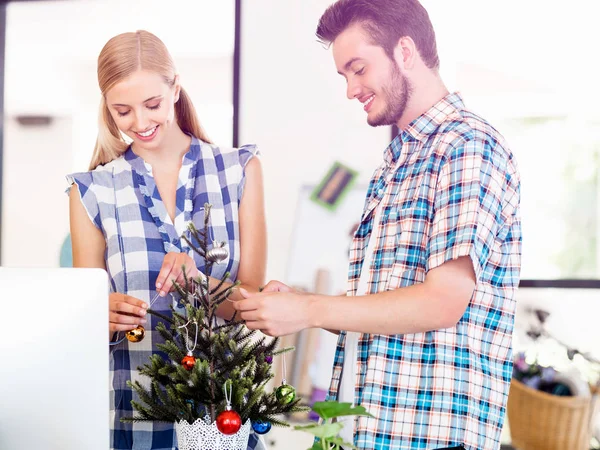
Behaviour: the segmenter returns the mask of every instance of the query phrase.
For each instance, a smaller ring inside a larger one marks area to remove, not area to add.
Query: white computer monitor
[[[108,284],[106,271],[98,269],[21,269],[0,267],[0,431],[0,450],[30,450],[34,449],[55,450],[106,450],[109,446],[109,388],[108,309]]]

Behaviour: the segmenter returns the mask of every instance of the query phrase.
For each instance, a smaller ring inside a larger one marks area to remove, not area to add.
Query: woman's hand
[[[121,293],[111,293],[109,296],[109,329],[111,332],[120,331],[128,331],[146,323],[146,319],[147,303],[141,300]]]
[[[188,278],[198,277],[199,271],[196,267],[193,259],[188,254],[184,253],[169,252],[165,257],[160,271],[156,281],[156,288],[160,291],[160,296],[164,297],[169,292],[175,290],[173,283],[173,279],[180,285],[184,284],[184,279],[182,266],[185,266],[185,273]]]

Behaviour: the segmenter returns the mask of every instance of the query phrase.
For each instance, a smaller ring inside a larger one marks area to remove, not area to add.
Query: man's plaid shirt
[[[521,251],[520,179],[515,159],[502,136],[484,120],[466,109],[458,93],[447,96],[414,121],[394,139],[384,153],[384,162],[375,172],[368,189],[364,213],[354,238],[350,257],[348,295],[355,295],[368,239],[376,239],[369,274],[368,293],[375,293],[404,287],[423,282],[428,271],[462,255],[471,257],[477,281],[472,298],[462,318],[451,328],[414,334],[384,335],[362,334],[359,343],[355,401],[366,408],[375,418],[359,417],[356,421],[355,444],[361,449],[427,449],[463,445],[467,450],[498,449],[512,370],[512,336],[515,308],[515,292],[519,282]],[[343,364],[345,335],[342,331],[337,347],[330,396],[336,399]],[[383,208],[380,223],[373,224],[375,207]]]

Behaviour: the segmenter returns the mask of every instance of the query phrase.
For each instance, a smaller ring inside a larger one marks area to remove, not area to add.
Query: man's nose
[[[360,88],[359,84],[354,82],[350,79],[347,84],[347,98],[351,100],[358,97],[360,94]]]

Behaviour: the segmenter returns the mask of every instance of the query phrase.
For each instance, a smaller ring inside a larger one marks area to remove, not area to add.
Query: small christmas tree
[[[306,410],[295,395],[293,387],[284,384],[272,392],[266,392],[266,385],[273,377],[272,367],[273,357],[293,349],[277,349],[278,339],[269,340],[264,336],[254,340],[255,331],[247,329],[241,321],[236,320],[236,315],[219,325],[215,311],[240,283],[226,286],[227,272],[217,285],[210,286],[209,277],[213,264],[228,258],[224,244],[214,243],[210,250],[208,245],[210,205],[205,204],[204,229],[198,230],[190,223],[189,228],[191,239],[182,236],[189,246],[205,260],[204,274],[192,279],[186,277],[183,285],[174,284],[185,307],[185,315],[180,314],[171,306],[172,318],[149,309],[149,313],[164,320],[155,327],[166,342],[156,346],[167,355],[168,360],[159,354],[153,354],[148,362],[139,368],[141,374],[150,378],[148,389],[137,381],[128,383],[139,395],[141,402],[131,401],[138,414],[123,421],[141,421],[194,422],[201,419],[207,423],[217,422],[217,426],[223,434],[236,433],[240,424],[250,420],[256,432],[261,434],[269,430],[271,425],[288,426],[279,416],[288,413]]]

